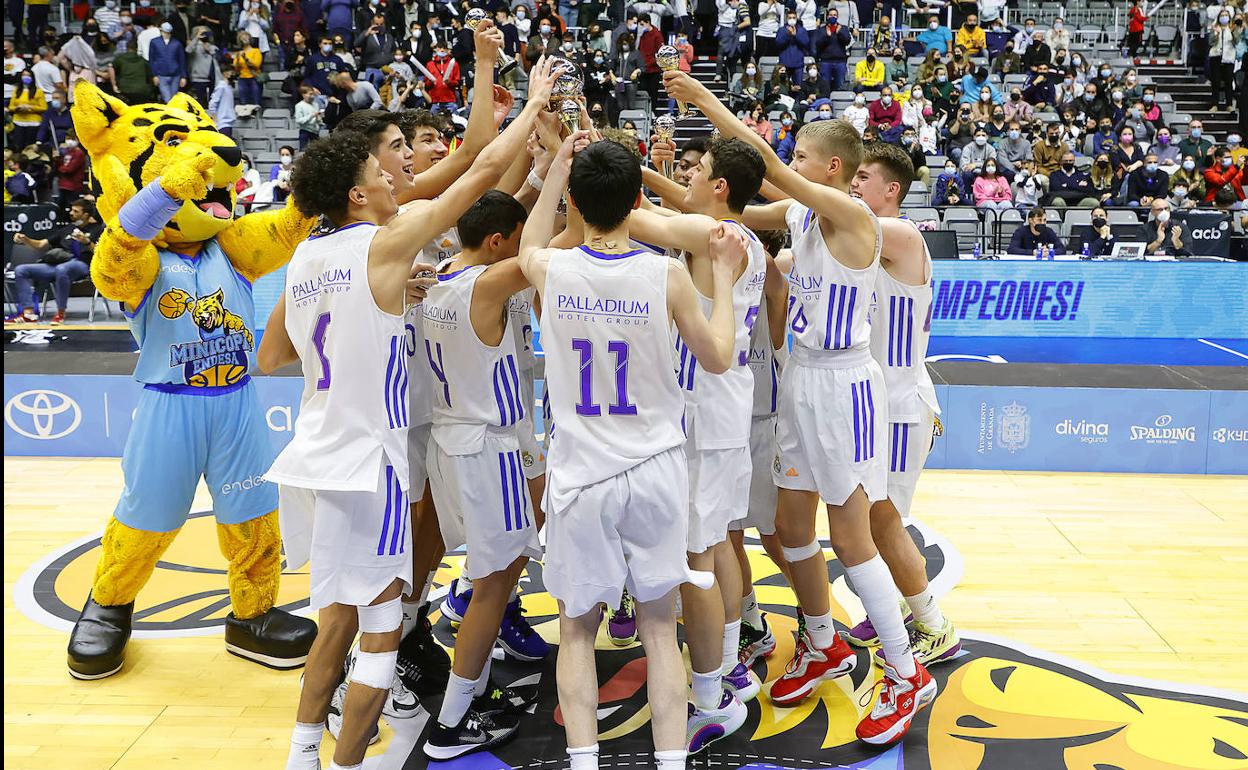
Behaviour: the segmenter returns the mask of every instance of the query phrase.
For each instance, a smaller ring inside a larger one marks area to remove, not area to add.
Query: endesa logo
[[[1066,419],[1056,425],[1055,433],[1060,436],[1067,436],[1077,438],[1081,443],[1094,444],[1108,443],[1109,431],[1109,423],[1095,423],[1084,420],[1074,421]]]
[[[31,389],[13,396],[6,404],[4,414],[6,424],[20,435],[36,440],[52,440],[64,437],[74,432],[81,423],[82,413],[78,404],[70,397],[57,391],[42,389]]]
[[[1133,441],[1144,441],[1150,444],[1177,444],[1181,442],[1195,443],[1196,439],[1196,430],[1194,426],[1173,426],[1173,417],[1169,415],[1162,415],[1156,418],[1152,426],[1146,426],[1132,425],[1129,438]]]

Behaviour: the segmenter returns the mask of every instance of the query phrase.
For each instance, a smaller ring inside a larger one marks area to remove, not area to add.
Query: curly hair
[[[788,230],[761,230],[754,233],[759,239],[768,255],[775,258],[778,253],[787,246],[789,234]]]
[[[291,193],[300,212],[308,217],[323,215],[336,224],[342,222],[347,212],[349,190],[357,184],[363,169],[370,156],[371,139],[353,131],[340,131],[312,142],[293,165],[290,181]]]

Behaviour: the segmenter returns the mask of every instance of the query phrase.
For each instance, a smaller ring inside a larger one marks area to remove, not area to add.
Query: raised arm
[[[642,167],[642,179],[644,185],[659,196],[664,205],[682,212],[686,211],[683,201],[685,194],[685,188],[678,183],[649,168]]]
[[[766,300],[768,325],[773,350],[777,350],[784,346],[787,330],[788,298],[789,289],[787,275],[792,266],[792,256],[790,250],[782,249],[774,259],[769,255],[767,261],[767,271],[763,289]]]
[[[746,247],[743,236],[735,229],[721,223],[716,225],[709,238],[709,251],[712,265],[713,291],[712,313],[708,320],[702,313],[692,279],[687,271],[675,261],[671,262],[668,272],[668,302],[669,310],[682,338],[704,369],[713,374],[724,373],[733,364],[735,338],[732,299],[732,287],[735,269],[746,257]]]
[[[709,216],[698,214],[680,214],[673,216],[666,216],[644,209],[636,209],[630,214],[629,225],[629,234],[642,241],[674,249],[680,249],[699,256],[705,255],[709,238],[716,227],[716,221]]]
[[[766,230],[787,229],[787,212],[793,202],[790,198],[766,204],[745,206],[742,216],[743,224],[755,231]]]
[[[759,151],[766,163],[766,177],[775,184],[779,191],[799,201],[830,221],[839,229],[871,229],[870,214],[846,193],[831,187],[808,181],[784,163],[758,134],[751,130],[699,82],[680,72],[664,72],[664,85],[672,97],[694,105],[703,111],[723,135],[740,139],[749,143]],[[795,157],[801,151],[795,149]]]
[[[554,222],[558,204],[567,188],[573,151],[587,144],[589,133],[584,130],[578,130],[567,137],[558,150],[545,179],[542,190],[527,220],[522,236],[518,254],[520,265],[529,283],[541,291],[545,285],[546,271],[549,261],[547,250],[554,234]],[[570,211],[569,222],[573,218]]]

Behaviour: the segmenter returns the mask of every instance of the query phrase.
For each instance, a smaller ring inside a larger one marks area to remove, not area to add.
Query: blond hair
[[[841,162],[841,169],[838,175],[843,182],[852,179],[863,159],[865,149],[861,136],[853,125],[843,119],[831,119],[806,124],[799,131],[797,135],[798,140],[805,138],[814,145],[815,151],[829,158],[838,158]]]

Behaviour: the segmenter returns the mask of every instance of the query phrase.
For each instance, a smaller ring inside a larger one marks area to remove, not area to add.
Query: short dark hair
[[[442,117],[424,109],[413,109],[411,110],[404,110],[398,113],[398,124],[405,137],[409,142],[413,140],[419,128],[431,128],[441,135],[445,129],[446,123]]]
[[[283,145],[279,147],[279,154],[282,150],[286,150],[290,152],[292,156],[297,153],[294,147],[289,145]]]
[[[681,153],[692,152],[705,153],[710,145],[710,139],[706,136],[695,136],[686,141],[681,148]]]
[[[462,246],[466,248],[477,248],[490,236],[496,233],[509,237],[514,233],[515,229],[527,219],[527,210],[512,196],[493,188],[484,193],[458,220],[456,225]]]
[[[755,231],[755,234],[763,246],[767,254],[774,258],[781,249],[785,248],[789,234],[789,231],[785,229],[773,230]]]
[[[1028,212],[1028,219],[1039,218],[1047,221],[1047,215],[1045,209],[1037,205]]]
[[[371,153],[371,140],[362,134],[354,131],[334,131],[330,135],[310,143],[301,157],[294,162],[289,185],[297,207],[304,216],[324,215],[337,225],[345,218],[348,204],[347,195],[357,183]]]
[[[569,180],[569,192],[585,223],[598,230],[610,230],[624,221],[634,207],[641,188],[641,168],[636,156],[620,145],[609,141],[599,141],[593,143],[574,157]]]
[[[398,126],[402,129],[399,113],[376,109],[368,109],[353,112],[343,117],[334,128],[334,133],[343,132],[354,132],[366,137],[369,142],[370,151],[375,151],[380,142],[382,135],[390,125]]]
[[[908,193],[915,176],[915,171],[913,163],[909,155],[901,148],[894,144],[882,142],[873,142],[865,145],[863,164],[873,163],[880,167],[885,178],[890,182],[897,182],[900,186],[899,198],[903,200]]]
[[[708,149],[712,179],[723,179],[728,183],[729,191],[726,203],[733,212],[741,212],[745,207],[758,193],[766,171],[766,165],[760,153],[751,145],[739,139],[720,137],[711,142]]]

